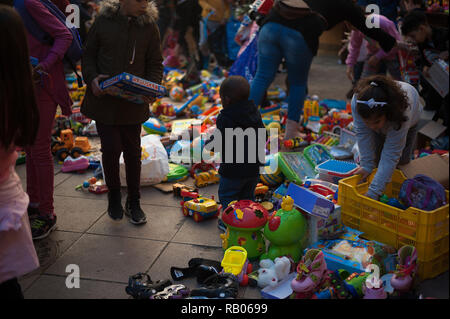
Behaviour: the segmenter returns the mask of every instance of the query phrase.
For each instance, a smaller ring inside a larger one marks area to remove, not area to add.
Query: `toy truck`
[[[59,159],[57,160],[64,161],[70,154],[74,159],[90,151],[91,146],[87,137],[78,137],[74,139],[73,132],[71,129],[66,129],[61,131],[60,136],[52,141],[51,147],[52,153]]]
[[[222,206],[218,204],[213,198],[206,198],[199,195],[198,192],[191,192],[187,190],[182,190],[181,195],[183,199],[180,203],[182,208],[183,215],[187,217],[192,216],[195,222],[199,222],[206,219],[217,217],[220,213]]]

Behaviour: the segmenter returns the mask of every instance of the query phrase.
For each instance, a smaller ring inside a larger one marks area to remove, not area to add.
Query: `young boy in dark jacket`
[[[261,118],[261,115],[253,101],[249,101],[249,96],[250,86],[246,79],[240,76],[232,76],[224,80],[220,88],[220,94],[222,101],[223,109],[217,118],[216,125],[221,134],[222,140],[221,162],[219,173],[221,177],[218,194],[220,202],[225,210],[229,203],[235,200],[254,200],[254,194],[256,186],[259,180],[259,168],[265,164],[265,154],[266,130]]]
[[[140,206],[141,138],[141,124],[149,118],[149,103],[153,102],[149,97],[144,104],[136,104],[120,98],[111,96],[99,88],[99,83],[103,80],[121,73],[126,72],[148,80],[157,84],[161,83],[163,70],[159,31],[157,26],[158,12],[154,3],[146,0],[104,0],[99,14],[89,32],[82,62],[83,77],[88,86],[81,110],[83,114],[96,121],[97,129],[101,140],[102,160],[106,183],[109,189],[108,198],[108,215],[115,220],[122,219],[124,210],[121,201],[119,169],[119,158],[123,151],[125,161],[128,195],[125,209],[125,213],[133,224],[141,224],[146,222],[146,217]]]

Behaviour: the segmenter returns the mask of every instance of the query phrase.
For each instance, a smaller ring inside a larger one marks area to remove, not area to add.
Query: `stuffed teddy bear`
[[[258,271],[258,287],[263,288],[268,286],[273,287],[277,286],[280,281],[287,277],[290,272],[291,266],[291,261],[286,256],[275,258],[274,262],[269,259],[265,259],[260,261],[260,268]]]

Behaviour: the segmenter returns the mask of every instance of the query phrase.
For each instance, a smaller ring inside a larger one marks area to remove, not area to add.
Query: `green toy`
[[[181,165],[173,164],[174,163],[169,163],[169,172],[164,181],[171,182],[177,182],[185,180],[188,177],[189,173],[188,169]]]
[[[300,260],[307,238],[306,234],[307,226],[307,221],[303,215],[293,207],[294,201],[290,196],[284,196],[281,205],[282,208],[276,212],[273,216],[269,217],[269,220],[264,229],[264,235],[270,242],[268,252],[262,255],[260,259],[269,259],[273,260],[278,257],[285,256],[290,256],[296,264]]]
[[[354,273],[350,274],[347,270],[340,269],[336,272],[338,272],[340,277],[344,282],[348,291],[351,293],[354,298],[361,298],[364,296],[363,287],[366,280],[370,273]]]
[[[304,180],[308,178],[314,178],[317,173],[314,168],[309,163],[301,152],[279,152],[278,163],[280,167],[282,172],[286,177],[288,181],[291,181],[299,185],[302,185]]]
[[[245,248],[248,254],[247,256],[249,260],[255,260],[265,252],[265,244],[261,229],[266,225],[269,214],[263,206],[250,200],[243,200],[236,202],[231,202],[227,208],[222,212],[222,220],[227,227],[226,233],[220,235],[223,249],[225,250],[233,246],[240,246]]]

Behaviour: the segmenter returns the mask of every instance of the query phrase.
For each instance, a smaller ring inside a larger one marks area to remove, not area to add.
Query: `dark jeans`
[[[18,282],[17,278],[14,278],[0,284],[0,300],[5,300],[24,299],[20,284]]]
[[[140,184],[141,162],[141,124],[129,125],[105,125],[97,122],[97,129],[101,140],[102,162],[105,181],[109,190],[120,190],[119,160],[122,152],[123,152],[126,171],[126,180],[128,188],[128,198],[132,200],[140,198]]]
[[[254,194],[256,186],[259,180],[259,176],[239,179],[232,179],[221,176],[220,181],[218,193],[220,202],[224,209],[228,208],[229,203],[236,200],[254,200]]]

